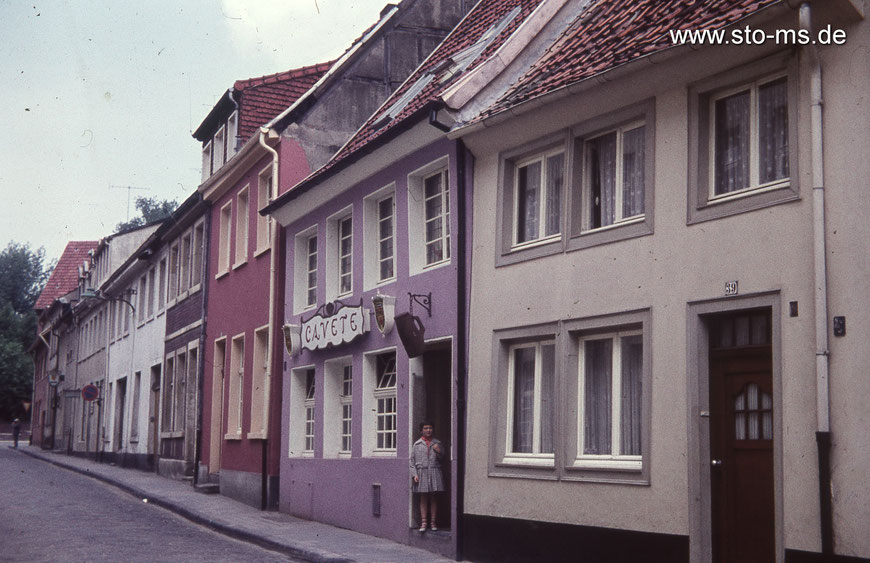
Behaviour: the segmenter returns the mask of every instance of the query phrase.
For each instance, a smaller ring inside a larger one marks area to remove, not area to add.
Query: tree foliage
[[[135,201],[135,206],[140,213],[140,215],[129,220],[118,224],[115,230],[116,233],[164,219],[172,214],[178,206],[178,202],[171,200],[159,200],[155,198],[137,197]]]
[[[33,374],[33,362],[27,351],[36,336],[37,319],[33,307],[52,269],[45,266],[45,248],[32,250],[29,245],[11,242],[0,254],[0,419],[8,419],[25,416],[21,401],[30,400]]]

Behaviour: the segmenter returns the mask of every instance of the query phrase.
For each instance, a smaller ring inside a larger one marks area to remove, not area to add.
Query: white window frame
[[[258,173],[257,186],[257,208],[255,257],[267,251],[271,248],[272,240],[272,233],[274,226],[272,217],[268,215],[261,215],[259,212],[271,202],[273,197],[273,188],[272,184],[273,180],[272,166],[271,164]]]
[[[305,394],[303,404],[304,420],[303,443],[303,448],[302,452],[303,456],[313,457],[316,445],[315,441],[316,437],[316,389],[317,385],[316,370],[312,368],[305,372]]]
[[[792,171],[784,178],[764,183],[760,182],[759,173],[760,167],[759,160],[760,156],[758,91],[760,87],[778,80],[785,78],[786,98],[787,104],[792,103],[788,94],[789,82],[788,72],[782,71],[720,91],[710,97],[707,109],[709,126],[708,133],[708,202],[713,203],[743,197],[748,194],[770,191],[790,186]],[[716,143],[716,123],[715,114],[717,102],[724,99],[748,91],[749,93],[749,187],[720,194],[716,194],[716,180],[715,169],[717,148]],[[789,123],[789,129],[797,124]],[[790,113],[787,107],[786,114]]]
[[[364,286],[366,290],[386,285],[396,280],[397,274],[397,256],[396,213],[397,209],[395,184],[391,184],[368,195],[363,202],[363,236]],[[392,250],[392,257],[385,258],[381,253],[381,241],[380,230],[381,222],[385,219],[390,222],[391,233],[390,237]],[[392,199],[390,218],[382,218],[380,214],[380,204],[387,199]],[[392,275],[382,278],[380,270],[381,264],[384,259],[392,260]]]
[[[408,186],[407,200],[408,256],[408,264],[410,275],[414,275],[450,264],[452,250],[450,246],[451,225],[449,171],[449,156],[443,156],[410,173],[407,178]],[[442,259],[431,263],[427,263],[427,257],[426,206],[425,180],[440,174],[442,178],[442,214],[439,216],[442,222],[442,244],[443,252]]]
[[[194,224],[191,230],[191,248],[190,281],[189,294],[193,294],[200,289],[203,277],[204,265],[204,259],[206,255],[205,242],[206,238],[205,234],[204,219],[201,219]]]
[[[230,199],[220,208],[218,225],[219,229],[219,241],[217,271],[215,278],[219,278],[226,274],[230,271],[231,264],[232,232],[232,211],[233,203]]]
[[[248,261],[249,250],[250,194],[250,186],[246,185],[236,194],[236,230],[235,249],[233,269],[239,268]]]
[[[353,247],[354,243],[353,230],[357,222],[355,219],[352,206],[348,206],[327,219],[326,240],[326,277],[325,281],[326,301],[331,301],[337,298],[346,297],[353,293],[354,283],[354,256]],[[351,218],[351,230],[350,277],[351,287],[350,291],[341,292],[340,286],[340,230],[342,221]]]
[[[317,306],[318,297],[317,293],[320,286],[323,282],[322,268],[320,258],[321,242],[316,224],[297,233],[294,238],[293,300],[294,315],[313,309]],[[316,280],[314,303],[308,304],[309,274],[313,271],[309,271],[309,242],[313,236],[317,238],[317,252],[315,268]]]
[[[425,268],[428,269],[450,261],[450,243],[451,239],[450,226],[450,211],[449,178],[448,170],[446,167],[432,174],[428,174],[422,178],[423,194],[423,221]],[[440,177],[441,189],[437,194],[429,198],[426,194],[426,181],[436,176]],[[441,199],[441,213],[435,217],[431,218],[426,216],[429,199]],[[440,241],[442,246],[442,257],[429,263],[428,252],[429,245]],[[441,224],[441,236],[430,240],[428,238],[428,223],[438,220]]]
[[[226,151],[226,161],[229,161],[237,152],[238,122],[238,110],[234,110],[227,120]]]
[[[287,443],[287,458],[311,457],[313,452],[305,452],[306,397],[306,376],[309,371],[315,371],[315,381],[316,377],[315,365],[311,364],[293,368],[290,373],[290,383],[288,407],[289,413],[287,421],[288,425],[286,429]]]
[[[567,152],[563,145],[549,150],[539,152],[516,161],[514,169],[512,192],[513,206],[511,233],[512,249],[518,249],[550,243],[561,239],[564,221],[563,212],[568,171],[567,164]],[[519,171],[537,162],[541,164],[541,178],[538,217],[538,232],[536,237],[525,241],[519,241],[518,227],[519,223]],[[559,204],[559,228],[557,232],[549,235],[545,232],[547,219],[548,177],[548,170],[547,163],[548,159],[561,154],[563,161],[563,176]]]
[[[342,377],[339,401],[341,412],[340,436],[339,445],[339,456],[350,456],[352,451],[353,441],[353,367],[352,363],[342,364]],[[348,373],[351,375],[348,380]]]
[[[642,469],[643,454],[633,455],[624,455],[620,453],[622,420],[621,389],[622,380],[621,359],[622,337],[639,336],[643,339],[643,329],[635,329],[585,335],[578,339],[578,376],[577,433],[576,458],[573,464],[573,468],[627,470],[638,471]],[[609,339],[613,343],[611,349],[611,454],[583,454],[585,435],[585,371],[586,359],[585,342]],[[639,415],[641,424],[646,424],[642,411]],[[641,409],[643,404],[643,391],[641,395]],[[641,437],[645,430],[641,427]],[[643,374],[640,381],[644,382]]]
[[[505,453],[503,463],[522,465],[542,466],[551,467],[555,465],[555,453],[540,452],[541,446],[540,441],[542,388],[542,363],[541,359],[543,346],[554,346],[554,395],[552,408],[557,409],[555,398],[556,390],[557,363],[555,354],[559,353],[555,338],[544,339],[514,344],[508,347],[507,405]],[[535,349],[533,442],[532,452],[513,452],[513,435],[515,411],[514,397],[516,373],[515,352],[520,349]],[[558,432],[554,423],[552,440],[555,451]],[[556,414],[554,409],[553,415],[554,419]]]
[[[645,208],[644,212],[626,217],[623,216],[623,203],[625,196],[625,190],[623,169],[624,159],[624,134],[642,127],[646,128],[646,121],[642,119],[621,126],[608,129],[582,139],[584,160],[582,186],[582,206],[585,210],[583,214],[582,227],[583,232],[594,232],[614,228],[631,223],[643,221],[645,216]],[[589,160],[589,143],[611,133],[616,133],[615,189],[614,200],[615,215],[613,224],[592,227],[594,207],[591,203],[592,195],[591,166]],[[643,198],[645,201],[646,182],[644,182],[644,194]],[[644,159],[650,157],[645,150]],[[644,145],[646,145],[646,136],[644,132]]]
[[[216,172],[222,167],[225,162],[226,138],[225,131],[227,130],[223,124],[214,135],[212,145],[212,173]]]
[[[202,170],[201,181],[204,182],[212,175],[212,141],[210,140],[204,144],[202,151]]]
[[[390,372],[386,371],[382,374],[376,369],[375,387],[373,393],[376,407],[375,414],[375,454],[382,453],[395,453],[398,445],[398,431],[397,424],[398,420],[397,383],[398,374],[397,365],[397,356],[395,352],[389,352],[375,356],[376,367],[379,358],[391,354],[393,358],[392,385],[384,385],[384,379],[389,377]],[[387,405],[391,403],[393,408],[381,410],[382,405]],[[392,419],[392,428],[388,428],[387,423]],[[381,420],[386,421],[382,429],[380,424]],[[383,437],[383,443],[380,442]]]
[[[251,417],[249,434],[246,436],[250,439],[264,439],[268,437],[268,419],[271,383],[271,358],[268,346],[268,324],[254,330],[252,382]]]
[[[227,432],[223,438],[229,440],[238,440],[242,438],[245,379],[245,357],[246,353],[245,338],[244,332],[232,337],[230,344],[230,355],[228,381],[229,385],[227,419]]]

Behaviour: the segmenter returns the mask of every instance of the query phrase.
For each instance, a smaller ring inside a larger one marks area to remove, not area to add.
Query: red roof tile
[[[88,259],[88,252],[97,247],[100,241],[70,241],[62,254],[34,306],[36,310],[46,309],[58,298],[68,293],[76,288],[78,284],[78,266]]]
[[[316,83],[331,67],[334,61],[330,61],[270,75],[235,81],[233,90],[240,93],[239,124],[238,135],[247,140],[259,127],[267,123],[289,107]]]
[[[301,183],[306,185],[396,127],[438,98],[458,77],[473,69],[484,61],[504,43],[524,20],[532,13],[543,0],[480,0],[475,6],[434,51],[384,103],[332,159]],[[477,42],[485,32],[507,15],[518,6],[519,12],[502,31],[466,69],[463,73],[442,81],[447,72],[442,64]],[[430,73],[436,75],[395,117],[382,125],[383,114],[421,79]]]
[[[669,30],[694,30],[723,28],[781,0],[594,0],[574,21],[520,80],[478,118],[484,118],[506,110],[519,104],[645,56],[674,46],[670,38]]]

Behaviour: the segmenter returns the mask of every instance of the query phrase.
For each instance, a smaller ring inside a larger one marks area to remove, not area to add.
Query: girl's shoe
[[[431,526],[430,525],[430,530],[434,532],[434,531],[438,531],[438,529],[434,522],[433,522]]]
[[[421,519],[421,524],[419,530],[417,530],[421,533],[425,532],[427,528],[427,522],[424,518],[422,521]]]

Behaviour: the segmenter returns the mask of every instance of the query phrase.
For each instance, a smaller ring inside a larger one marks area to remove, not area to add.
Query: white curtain
[[[750,93],[749,90],[718,100],[715,107],[715,195],[723,194],[747,188],[749,183]]]
[[[589,340],[585,342],[584,421],[584,454],[610,454],[612,450],[611,445],[611,399],[612,357],[612,340],[607,338],[602,340]]]
[[[560,233],[560,220],[561,198],[562,187],[564,182],[564,154],[559,154],[547,158],[547,172],[546,217],[545,236],[554,235]]]
[[[534,383],[535,361],[535,349],[531,347],[516,349],[514,353],[514,391],[513,406],[514,410],[513,431],[513,452],[520,453],[531,453],[533,445],[534,407]]]
[[[641,126],[623,133],[623,196],[622,215],[623,219],[640,215],[644,213],[644,176],[645,142],[645,127]]]
[[[640,334],[621,338],[621,365],[622,369],[621,390],[622,394],[621,403],[621,453],[625,455],[641,455],[641,412],[643,356],[642,339]]]
[[[594,139],[588,142],[588,153],[590,172],[590,207],[591,211],[590,228],[596,228],[612,224],[615,217],[615,205],[616,155],[616,131]]]
[[[542,163],[538,161],[518,169],[518,195],[517,242],[525,242],[537,239],[539,230],[541,179],[541,169]]]
[[[788,157],[788,123],[787,100],[787,80],[783,78],[759,87],[758,94],[759,128],[759,179],[762,184],[789,177]]]
[[[555,344],[541,345],[541,390],[540,413],[541,426],[540,431],[540,453],[554,453],[553,440],[555,405]]]

